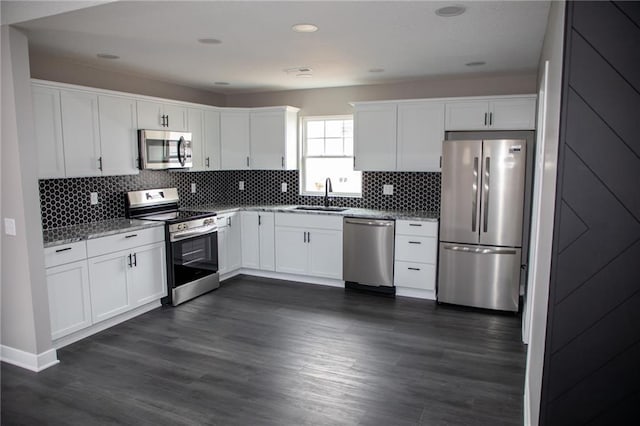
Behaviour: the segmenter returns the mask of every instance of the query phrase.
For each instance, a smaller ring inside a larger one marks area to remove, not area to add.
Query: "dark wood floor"
[[[228,281],[219,289],[176,308],[161,308],[57,351],[61,363],[38,374],[2,363],[2,425],[98,425],[116,424],[139,425],[455,425],[521,425],[525,351],[520,341],[520,320],[517,316],[468,311],[437,305],[433,302],[404,298],[392,299],[327,287],[242,276]]]

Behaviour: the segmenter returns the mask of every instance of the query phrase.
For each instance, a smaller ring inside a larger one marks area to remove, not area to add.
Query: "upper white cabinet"
[[[262,108],[252,109],[250,115],[250,165],[251,169],[268,170],[293,170],[297,168],[297,118],[299,109],[291,107],[278,107],[274,108]]]
[[[221,151],[220,128],[220,112],[208,109],[204,111],[204,133],[203,137],[204,139],[203,146],[204,170],[221,170]]]
[[[192,168],[188,171],[193,171],[204,170],[204,111],[200,109],[188,108],[187,111],[187,118],[188,130],[192,135],[191,141],[192,155]]]
[[[532,96],[517,96],[501,98],[488,98],[448,101],[446,105],[446,117],[445,130],[526,130],[535,129],[536,97]]]
[[[373,104],[355,104],[354,121],[354,169],[370,171],[392,171],[396,169],[397,103],[375,103]]]
[[[379,171],[436,171],[440,169],[440,159],[444,134],[444,101],[419,101],[360,103],[354,104],[355,110],[354,118],[355,124],[354,140],[355,144],[355,166],[356,170]]]
[[[101,176],[102,160],[100,154],[98,99],[96,94],[86,92],[62,90],[60,94],[61,100],[61,110],[66,177]]]
[[[226,109],[221,111],[220,116],[221,167],[223,170],[242,170],[250,168],[250,109]]]
[[[63,146],[62,123],[60,105],[60,91],[56,89],[39,86],[32,86],[32,98],[33,102],[35,135],[37,144],[38,168],[38,178],[60,178],[65,177],[64,150]]]
[[[168,103],[163,103],[137,100],[137,115],[139,127],[143,129],[160,129],[182,131],[187,131],[187,111],[185,107]]]
[[[134,99],[110,96],[98,95],[99,116],[102,175],[123,175],[138,174],[137,122],[136,117],[136,104]]]

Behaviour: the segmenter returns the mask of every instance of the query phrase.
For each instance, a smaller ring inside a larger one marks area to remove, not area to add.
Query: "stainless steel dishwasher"
[[[395,288],[393,284],[394,250],[395,220],[377,220],[345,217],[343,231],[343,277],[346,287],[352,288],[373,290],[389,294],[395,294]]]

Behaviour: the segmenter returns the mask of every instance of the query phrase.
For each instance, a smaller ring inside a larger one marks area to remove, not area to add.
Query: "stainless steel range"
[[[162,302],[175,306],[219,287],[217,234],[216,213],[179,210],[179,197],[176,187],[128,192],[126,196],[126,217],[165,222],[165,236],[167,247],[167,271],[168,295]]]

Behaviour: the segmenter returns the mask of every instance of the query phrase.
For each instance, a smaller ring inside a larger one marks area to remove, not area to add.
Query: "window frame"
[[[347,158],[355,158],[355,146],[353,155],[349,156],[341,155],[307,155],[307,149],[306,122],[311,121],[350,120],[354,122],[354,115],[350,114],[345,114],[341,115],[330,115],[304,116],[300,118],[299,161],[299,194],[303,196],[317,196],[324,197],[324,191],[306,191],[306,158],[338,158],[342,159]],[[334,197],[339,197],[362,198],[362,175],[361,173],[360,192],[356,193],[331,191],[330,195]]]

